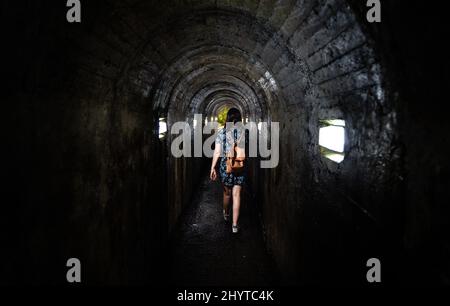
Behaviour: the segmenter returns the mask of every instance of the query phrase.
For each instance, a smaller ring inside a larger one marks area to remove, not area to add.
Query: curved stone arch
[[[244,116],[244,113],[242,109],[241,110],[242,105],[236,101],[226,95],[224,96],[216,99],[210,102],[204,112],[207,116],[212,115],[214,115],[220,113],[223,108],[223,107],[227,106],[231,108],[232,107],[239,109]]]
[[[343,0],[327,1],[323,5],[310,1],[292,1],[288,6],[281,8],[282,13],[274,12],[267,14],[263,11],[271,12],[270,7],[274,7],[275,1],[260,3],[256,6],[245,3],[239,5],[234,3],[224,4],[219,3],[179,5],[180,13],[172,14],[171,10],[163,12],[155,26],[151,29],[145,43],[139,49],[137,57],[148,54],[155,54],[155,46],[158,46],[158,41],[170,41],[169,37],[164,34],[168,28],[172,30],[183,20],[193,23],[200,18],[206,18],[205,23],[209,14],[222,15],[241,21],[250,20],[254,21],[249,28],[256,29],[254,33],[264,36],[265,40],[260,48],[261,52],[248,52],[256,56],[271,46],[279,47],[290,52],[281,52],[282,56],[274,63],[265,60],[264,55],[261,56],[261,61],[272,67],[276,66],[280,67],[277,72],[271,74],[277,79],[284,79],[280,75],[285,75],[297,71],[299,67],[291,67],[291,62],[299,62],[304,69],[306,74],[303,78],[299,75],[293,83],[290,77],[289,81],[282,84],[282,88],[287,88],[290,92],[287,96],[290,104],[295,104],[299,101],[304,101],[306,96],[324,96],[328,93],[320,94],[323,90],[323,82],[328,82],[334,78],[349,72],[345,71],[339,72],[339,66],[334,70],[338,72],[330,75],[322,73],[315,63],[319,60],[328,57],[331,52],[339,52],[343,47],[338,44],[333,45],[320,45],[316,42],[321,37],[330,44],[335,40],[338,35],[331,33],[330,28],[343,28],[339,35],[345,35],[345,29],[352,27],[351,35],[359,36],[365,39],[350,7]],[[314,30],[320,25],[325,25],[318,38],[313,36]],[[299,90],[293,89],[301,84],[310,83]],[[314,65],[312,72],[306,68],[310,65]],[[177,43],[191,48],[192,44]],[[167,13],[172,16],[167,19],[162,16]],[[345,20],[344,25],[338,23],[338,19]],[[175,49],[176,44],[170,46],[167,50]],[[171,61],[167,59],[166,65],[170,65]],[[333,65],[331,61],[326,64]],[[141,14],[146,14],[145,9]],[[158,93],[158,88],[153,90]],[[354,70],[359,68],[354,66]]]
[[[206,117],[208,118],[217,116],[222,110],[225,107],[238,109],[244,117],[245,112],[242,108],[242,104],[235,100],[231,99],[227,97],[222,97],[224,98],[220,98],[212,103],[208,104],[210,105],[210,109],[209,110],[205,110]]]
[[[218,80],[214,82],[210,82],[202,84],[202,89],[196,92],[195,96],[193,96],[190,103],[189,108],[193,110],[201,110],[203,109],[202,105],[210,103],[203,99],[203,97],[207,97],[202,93],[212,94],[214,91],[227,90],[231,92],[239,93],[239,98],[248,108],[252,108],[257,110],[261,113],[266,107],[266,102],[261,100],[252,88],[246,83],[242,81],[238,81],[232,82],[229,81],[230,77]],[[233,79],[233,75],[231,78]]]
[[[246,63],[252,63],[254,67],[267,66],[262,64],[264,61],[255,48],[245,49],[249,45],[248,41],[256,41],[250,44],[256,46],[258,38],[246,37],[245,41],[246,43],[241,46],[236,45],[235,36],[232,34],[228,33],[229,37],[229,45],[226,44],[227,42],[222,41],[214,43],[214,38],[212,41],[208,41],[208,45],[212,45],[218,47],[222,47],[226,46],[228,48],[240,49],[241,53],[246,55],[246,57],[250,59]],[[286,45],[281,41],[279,41],[280,37],[279,35],[275,35],[268,29],[263,27],[263,24],[259,22],[248,22],[254,27],[258,24],[258,29],[254,31],[252,35],[257,37],[263,33],[264,33],[264,40],[260,40],[263,45],[268,42],[271,41],[276,48],[283,48],[285,52],[287,49]],[[182,45],[189,45],[184,53],[180,53],[172,59],[172,63],[177,60],[177,57],[182,58],[194,48],[201,48],[201,45],[192,47],[191,43],[186,44],[180,43]],[[231,15],[237,18],[247,18],[252,18],[251,15],[243,17],[242,14],[238,14],[235,12]],[[169,67],[160,78],[162,80],[160,84],[164,85],[164,74],[167,74],[171,68]],[[153,37],[153,42],[151,46],[157,45],[158,38]],[[191,37],[185,40],[191,42],[199,40]],[[167,47],[168,50],[175,49],[175,45]],[[202,11],[200,12],[195,12],[195,14],[204,14],[208,12]],[[218,50],[217,54],[224,54],[223,50]],[[270,67],[265,67],[266,71],[270,71]],[[293,60],[292,54],[287,57]],[[166,41],[162,36],[159,40]],[[264,52],[266,49],[262,49],[258,52]],[[303,69],[293,69],[296,71],[300,71]],[[271,74],[276,78],[275,74],[272,71]],[[280,51],[279,50],[277,53],[286,54]],[[158,85],[157,89],[162,87],[162,85]],[[276,63],[269,63],[270,66]],[[161,100],[156,97],[156,101]],[[290,67],[293,68],[300,68],[298,67]],[[301,80],[305,82],[305,79]],[[158,89],[154,91],[158,92]]]
[[[214,109],[214,105],[218,103],[222,103],[225,101],[229,100],[231,105],[232,104],[241,110],[242,113],[249,114],[254,109],[246,103],[244,102],[245,96],[239,91],[226,88],[215,88],[207,88],[204,93],[206,94],[202,99],[203,101],[198,107],[196,112],[204,114],[205,116],[210,115],[217,115]]]
[[[192,68],[182,74],[172,73],[177,70],[173,66],[166,71],[166,76],[162,78],[154,99],[154,107],[164,109],[168,107],[169,92],[163,88],[174,88],[180,84],[185,79],[192,78],[195,74],[200,75],[210,67],[213,68],[222,65],[222,67],[228,67],[236,72],[236,76],[245,76],[249,77],[253,75],[247,83],[258,84],[257,79],[261,78],[267,70],[260,70],[265,68],[263,64],[258,63],[255,65],[249,67],[254,68],[258,68],[261,72],[255,69],[247,70],[240,68],[244,65],[231,65],[227,59],[233,58],[233,55],[237,54],[242,57],[234,57],[237,61],[243,64],[248,63],[248,58],[245,58],[243,52],[235,48],[222,46],[220,52],[231,51],[230,55],[226,53],[222,57],[222,61],[219,63],[215,62],[209,63],[206,59],[211,58],[213,61],[218,55],[213,53],[209,54],[200,64],[193,62],[193,59],[186,55],[181,59],[183,63],[189,61],[189,65],[184,66]],[[198,56],[198,49],[194,49],[192,56]],[[216,50],[216,46],[211,46],[209,44],[208,49]],[[183,65],[177,62],[172,65],[178,67]],[[268,93],[265,88],[266,95],[272,95],[275,93]],[[269,102],[277,98],[274,97],[269,99]],[[199,49],[205,48],[205,46],[201,46]],[[201,61],[198,57],[197,60]],[[205,52],[210,52],[209,50]]]
[[[193,116],[194,113],[206,115],[216,114],[209,112],[207,106],[213,103],[213,104],[218,100],[230,100],[238,108],[244,113],[249,114],[256,108],[248,102],[245,94],[241,92],[238,88],[231,88],[229,84],[217,83],[213,83],[215,84],[210,84],[204,87],[195,94],[192,100],[201,100],[200,104],[193,106],[190,111],[184,112],[187,117]]]
[[[216,71],[210,71],[202,74],[201,77],[190,80],[182,80],[173,91],[169,102],[172,104],[178,95],[183,95],[185,98],[185,102],[177,105],[169,105],[169,109],[177,108],[183,111],[186,111],[195,107],[198,104],[202,101],[192,101],[193,96],[201,89],[209,84],[218,83],[226,84],[230,87],[240,88],[242,92],[248,94],[247,100],[251,101],[256,107],[260,107],[255,94],[253,94],[251,83],[240,78],[238,73],[234,73],[227,71],[219,73]],[[187,91],[182,89],[188,86]],[[220,76],[215,76],[220,73]]]

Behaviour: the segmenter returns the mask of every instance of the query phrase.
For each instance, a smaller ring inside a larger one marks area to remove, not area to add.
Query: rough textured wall
[[[384,5],[384,20],[379,26],[366,26],[366,32],[374,38],[376,50],[386,67],[391,68],[385,73],[391,81],[391,93],[396,104],[400,143],[403,149],[402,161],[403,175],[403,191],[401,195],[401,204],[404,210],[402,215],[394,220],[401,237],[404,255],[399,263],[407,283],[427,286],[450,283],[450,267],[447,259],[450,253],[450,242],[446,234],[450,228],[449,210],[446,204],[449,194],[448,183],[449,163],[448,158],[449,138],[446,131],[450,129],[449,122],[446,118],[446,91],[449,81],[449,61],[443,60],[449,52],[448,44],[441,44],[440,39],[449,35],[450,30],[444,23],[446,12],[428,3],[417,1],[407,5],[397,2],[389,2]],[[363,8],[356,1],[351,1],[357,12]]]
[[[103,36],[86,42],[86,33],[91,34],[91,23],[87,22],[76,28],[65,22],[65,8],[39,1],[25,3],[29,11],[15,10],[16,6],[4,6],[12,16],[23,16],[12,23],[24,36],[12,36],[13,52],[21,52],[19,67],[13,67],[12,81],[7,88],[6,99],[11,102],[14,116],[11,125],[15,127],[9,155],[11,213],[2,215],[8,233],[14,233],[5,238],[4,261],[8,283],[65,283],[66,259],[76,257],[82,260],[85,284],[113,284],[142,282],[154,277],[160,254],[167,240],[167,220],[160,216],[167,214],[165,205],[164,162],[159,145],[155,138],[152,109],[142,96],[136,95],[128,83],[120,82],[120,64],[113,56],[119,51],[106,42],[110,37]],[[85,7],[87,15],[95,13],[95,7]]]

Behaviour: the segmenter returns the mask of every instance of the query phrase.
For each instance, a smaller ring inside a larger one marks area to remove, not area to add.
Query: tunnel
[[[367,280],[368,260],[375,258],[381,262],[383,286],[441,286],[450,284],[449,196],[448,121],[441,95],[448,87],[448,27],[441,26],[442,9],[422,2],[382,1],[382,23],[368,23],[366,0],[175,0],[81,1],[81,23],[68,23],[66,1],[54,2],[21,0],[2,2],[2,19],[6,29],[3,95],[6,138],[6,199],[1,217],[2,284],[66,285],[67,259],[78,258],[82,266],[82,285],[239,286],[314,286],[373,287]],[[242,235],[234,238],[221,219],[221,185],[208,179],[211,158],[203,156],[172,156],[170,147],[176,136],[171,132],[175,122],[184,122],[198,131],[231,107],[239,109],[245,122],[279,124],[279,160],[275,168],[261,168],[260,157],[248,158],[248,180],[243,192]],[[329,148],[322,136],[332,131],[331,142],[342,136],[342,149]]]

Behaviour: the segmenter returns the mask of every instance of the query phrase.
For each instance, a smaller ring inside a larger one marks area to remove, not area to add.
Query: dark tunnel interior
[[[383,284],[387,286],[441,286],[450,284],[449,122],[445,108],[449,77],[448,54],[449,27],[442,25],[445,15],[440,5],[419,1],[382,1],[382,23],[367,23],[365,0],[286,0],[82,1],[82,23],[67,23],[65,1],[22,0],[1,2],[2,21],[5,31],[2,91],[6,134],[6,191],[1,215],[1,284],[35,284],[66,285],[67,258],[81,259],[84,285],[170,284],[177,276],[189,282],[189,276],[180,271],[172,273],[174,252],[186,260],[179,265],[207,271],[221,271],[213,254],[235,256],[241,247],[258,261],[270,261],[272,285],[366,286],[367,259],[379,257],[383,266]],[[236,244],[212,225],[220,216],[208,215],[217,208],[220,215],[220,186],[207,181],[210,158],[176,158],[170,154],[171,126],[180,120],[200,127],[230,107],[238,108],[247,122],[280,122],[279,165],[271,169],[260,169],[258,159],[249,160],[249,179],[242,211],[249,225]],[[346,131],[343,154],[330,154],[319,141],[324,124]],[[202,204],[206,242],[193,232],[184,238],[192,249],[177,249],[177,242],[198,212]],[[255,278],[239,279],[243,285],[258,285],[251,264],[244,263],[249,269],[242,272]],[[211,260],[189,262],[188,252],[192,257],[203,256]],[[212,275],[219,286],[223,272]],[[201,113],[202,123],[193,117]],[[230,248],[221,250],[222,242]]]

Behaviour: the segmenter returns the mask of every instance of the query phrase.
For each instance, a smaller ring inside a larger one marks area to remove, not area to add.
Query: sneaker
[[[229,220],[230,215],[225,212],[225,209],[223,212],[224,221],[226,222],[230,221]]]
[[[232,228],[232,232],[233,234],[237,234],[239,232],[239,228],[238,225],[233,225]]]

